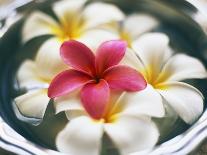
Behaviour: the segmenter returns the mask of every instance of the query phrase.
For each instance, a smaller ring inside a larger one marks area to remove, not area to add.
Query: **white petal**
[[[165,62],[168,58],[169,57],[166,57],[170,55],[170,51],[168,47],[169,40],[168,36],[162,33],[148,33],[141,36],[141,37],[132,43],[132,46],[135,51],[141,59],[143,62],[147,70],[150,77],[152,78],[157,77],[157,76],[159,73],[161,68]]]
[[[60,56],[60,50],[61,42],[56,38],[51,38],[44,42],[38,51],[35,61],[37,65],[38,70],[37,70],[40,76],[46,80],[50,80],[49,81],[53,79],[55,75],[56,75],[62,71],[68,68],[63,62]]]
[[[134,51],[129,48],[128,47],[124,57],[120,63],[121,64],[129,66],[141,72],[144,70],[144,66],[143,64],[135,53]]]
[[[182,54],[178,54],[174,56],[168,60],[165,66],[164,66],[159,78],[162,79],[164,78],[170,81],[179,81],[187,79],[198,78],[198,79],[205,78],[207,77],[207,73],[205,68],[203,64],[198,59],[187,55]]]
[[[65,111],[66,116],[68,120],[69,120],[82,116],[87,116],[88,115],[86,111],[83,109],[79,109],[81,110],[71,110]]]
[[[57,27],[58,25],[58,23],[48,15],[45,14],[40,12],[34,12],[29,16],[25,22],[24,27],[23,25],[23,30],[22,34],[23,42],[25,42],[29,40],[38,36],[44,35],[53,34],[53,27]]]
[[[59,97],[54,100],[54,104],[56,112],[56,114],[63,111],[78,110],[83,110],[82,104],[81,103],[79,91],[80,93],[79,89],[78,91],[74,91],[71,93],[65,96]]]
[[[95,27],[99,25],[115,22],[120,21],[124,19],[124,15],[121,10],[114,5],[105,3],[97,2],[95,3],[90,4],[84,9],[83,14],[84,17],[86,22],[86,26],[89,28]]]
[[[137,92],[124,93],[118,100],[114,109],[116,112],[116,109],[120,109],[120,107],[123,111],[122,110],[121,114],[134,115],[132,116],[146,115],[156,117],[163,117],[165,113],[165,111],[160,94],[150,85],[148,85],[144,90]]]
[[[119,150],[122,155],[126,155],[133,152],[140,151],[144,149],[148,149],[153,147],[156,143],[159,137],[159,133],[157,128],[153,122],[148,118],[146,119],[141,117],[125,116],[119,116],[121,117],[114,121],[116,122],[105,124],[104,127],[105,131],[109,136],[110,138]]]
[[[29,60],[25,60],[20,67],[17,73],[17,78],[20,88],[26,88],[27,90],[37,88],[44,88],[48,87],[48,83],[46,82],[42,79],[41,79],[37,73],[37,69],[36,65],[33,61]]]
[[[203,97],[200,91],[196,89],[196,88],[182,82],[173,82],[169,83],[166,83],[163,85],[167,88],[163,90],[158,90],[164,98],[174,109],[183,120],[187,123],[192,123],[199,117],[203,110]]]
[[[49,98],[47,95],[47,89],[38,89],[40,90],[29,91],[29,92],[24,94],[20,96],[15,98],[15,100],[14,100],[20,113],[24,116],[26,117],[33,118],[42,119],[44,115],[48,104],[50,99]]]
[[[113,32],[99,29],[92,29],[94,30],[89,30],[82,34],[80,38],[76,39],[81,42],[82,42],[88,46],[88,47],[94,51],[98,48],[100,44],[106,41],[111,40],[119,39],[119,38],[118,34],[114,33]]]
[[[87,0],[61,0],[55,3],[54,4],[53,9],[58,18],[63,21],[66,20],[68,19],[65,19],[69,16],[68,15],[79,13],[80,13],[81,10]]]
[[[103,126],[101,122],[95,122],[89,118],[87,117],[82,116],[77,118],[70,121],[66,126],[58,135],[56,141],[56,145],[59,151],[65,153],[75,155],[99,155],[102,135],[103,135]]]
[[[154,28],[159,24],[157,20],[153,17],[147,14],[135,14],[128,16],[124,22],[123,25],[123,29],[124,31],[129,33],[132,38],[135,39],[142,34],[146,32],[148,32],[152,30]]]

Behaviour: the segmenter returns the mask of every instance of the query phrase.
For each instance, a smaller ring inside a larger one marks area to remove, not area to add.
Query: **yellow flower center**
[[[161,70],[156,69],[156,67],[150,67],[148,68],[144,71],[142,73],[145,78],[147,82],[148,83],[152,85],[155,89],[163,89],[161,90],[167,89],[167,85],[165,83],[169,77],[169,73],[164,72],[166,73],[159,71]]]
[[[120,33],[120,39],[124,40],[128,43],[128,47],[131,47],[132,39],[129,33],[126,32],[122,30]]]
[[[70,13],[72,14],[65,15],[61,20],[60,18],[60,25],[57,27],[53,27],[52,30],[55,35],[62,41],[66,40],[73,39],[80,37],[83,32],[85,24],[85,20],[80,16],[76,14],[72,13],[74,14]]]

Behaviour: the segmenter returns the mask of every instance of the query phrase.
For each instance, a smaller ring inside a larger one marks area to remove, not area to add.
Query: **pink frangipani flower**
[[[130,67],[123,65],[118,65],[124,56],[127,47],[127,43],[121,40],[107,41],[100,45],[96,52],[96,57],[94,54],[88,47],[81,43],[77,41],[71,40],[73,41],[67,41],[63,43],[60,49],[60,53],[61,57],[65,63],[71,67],[71,69],[63,71],[54,78],[51,83],[48,90],[48,97],[53,98],[59,97],[72,92],[77,89],[81,89],[80,95],[83,106],[90,116],[95,119],[99,119],[103,117],[105,111],[110,97],[110,90],[123,91],[131,91],[131,92],[143,90],[146,86],[146,82],[142,75],[134,69]]]

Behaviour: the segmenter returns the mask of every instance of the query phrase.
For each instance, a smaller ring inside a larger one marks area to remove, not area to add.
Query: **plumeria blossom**
[[[137,92],[126,92],[122,93],[114,91],[111,92],[110,100],[106,106],[108,107],[104,115],[97,120],[92,117],[85,112],[80,99],[75,92],[66,96],[62,96],[56,100],[58,105],[59,111],[66,111],[67,116],[70,121],[62,131],[60,131],[56,139],[56,143],[57,149],[61,152],[68,154],[75,155],[99,155],[101,150],[102,138],[104,133],[108,135],[112,142],[119,151],[121,155],[124,155],[140,151],[144,149],[149,149],[153,147],[157,142],[159,138],[159,133],[157,128],[155,124],[151,121],[151,117],[163,117],[164,111],[161,98],[159,94],[153,90],[153,89],[149,84],[144,90]],[[93,106],[88,108],[94,108]]]
[[[46,65],[41,67],[43,68],[39,68],[36,61],[29,60],[25,60],[20,67],[17,73],[17,78],[20,89],[26,89],[26,93],[23,94],[15,98],[14,101],[15,102],[14,109],[17,116],[20,120],[37,125],[41,122],[46,110],[48,104],[50,100],[50,99],[47,95],[49,85],[53,77],[54,76],[45,76],[45,74],[42,74],[44,69],[45,69],[50,66]],[[58,67],[53,69],[56,70],[51,73],[50,74],[51,69],[49,67],[47,73],[51,75],[55,72],[59,72],[65,69],[65,68]],[[62,66],[61,63],[60,66]]]
[[[81,88],[81,92],[80,94],[83,106],[90,115],[95,119],[100,119],[104,114],[107,108],[106,104],[108,103],[110,96],[110,89],[120,91],[130,91],[130,92],[143,90],[146,86],[146,82],[141,74],[140,75],[137,71],[130,67],[122,65],[118,65],[123,58],[124,57],[127,46],[126,42],[117,40],[104,42],[100,45],[96,52],[96,57],[94,54],[88,47],[81,43],[77,41],[68,41],[63,43],[60,49],[60,54],[64,62],[68,65],[72,67],[72,69],[66,70],[57,75],[52,81],[49,87],[48,91],[48,95],[50,98],[54,98],[62,96]]]
[[[172,56],[172,51],[169,47],[169,38],[165,34],[159,33],[147,33],[132,43],[133,50],[135,51],[135,55],[133,52],[127,55],[129,57],[123,63],[129,64],[134,67],[143,74],[148,83],[153,87],[155,91],[159,92],[163,99],[162,104],[169,104],[186,123],[193,123],[199,116],[203,110],[203,96],[201,92],[192,86],[181,81],[188,79],[201,79],[207,77],[207,73],[205,68],[199,60],[190,56],[183,54],[176,54]]]
[[[35,60],[25,60],[21,65],[17,73],[17,79],[19,86],[20,89],[25,89],[26,91],[27,92],[19,96],[14,99],[15,104],[14,107],[16,114],[20,120],[37,125],[41,122],[43,118],[48,104],[50,100],[50,99],[47,95],[48,88],[51,81],[54,77],[55,75],[64,70],[68,67],[61,61],[59,52],[55,51],[59,51],[60,47],[59,46],[59,42],[54,42],[50,40],[48,42],[48,46],[41,46],[39,51],[47,51],[41,53],[41,52],[37,54]],[[47,47],[53,47],[52,48],[52,52],[50,48]],[[54,61],[51,64],[50,61]]]
[[[91,50],[81,43],[76,41],[67,41],[61,47],[61,56],[65,63],[69,65],[73,68],[62,72],[53,79],[48,90],[48,96],[55,98],[56,113],[63,111],[65,111],[67,117],[70,121],[62,131],[58,135],[56,139],[56,145],[59,151],[67,154],[84,155],[96,155],[100,154],[103,134],[106,133],[120,152],[123,155],[146,149],[152,148],[158,140],[159,136],[158,130],[155,124],[151,121],[151,117],[163,117],[164,113],[164,109],[162,104],[160,95],[149,85],[146,87],[145,79],[135,70],[126,66],[117,64],[124,58],[127,44],[122,41],[108,41],[101,44],[94,55]]]
[[[32,13],[26,21],[23,30],[22,36],[24,42],[36,37],[43,35],[52,35],[56,38],[63,41],[73,39],[79,40],[79,39],[83,40],[87,37],[89,40],[88,36],[92,36],[96,33],[102,37],[101,32],[106,34],[104,35],[110,35],[105,31],[100,31],[97,26],[102,26],[105,24],[110,24],[121,20],[124,18],[124,14],[114,5],[111,4],[98,2],[89,4],[85,6],[86,0],[61,0],[53,4],[53,10],[58,19],[58,21],[53,17],[41,12],[36,12]],[[92,41],[96,41],[95,39]]]
[[[124,17],[124,15],[115,5],[99,2],[92,3],[85,6],[86,0],[62,0],[55,3],[52,8],[54,12],[58,19],[58,21],[53,17],[41,12],[35,12],[30,15],[27,19],[23,27],[22,34],[23,41],[26,42],[34,38],[45,35],[51,35],[51,37],[43,43],[39,50],[38,49],[36,60],[38,67],[46,66],[45,70],[43,67],[42,69],[44,76],[51,77],[47,73],[53,74],[53,76],[57,74],[53,68],[57,68],[62,62],[59,53],[59,49],[61,45],[64,41],[72,39],[77,40],[86,44],[91,48],[95,48],[101,43],[108,40],[118,39],[119,38],[118,34],[107,31],[100,27],[106,24],[107,25],[122,20]],[[45,65],[47,64],[50,68]]]

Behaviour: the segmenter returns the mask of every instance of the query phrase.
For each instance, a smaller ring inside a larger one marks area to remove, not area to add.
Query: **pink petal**
[[[81,43],[77,41],[71,40],[72,41],[67,41],[63,43],[60,49],[60,53],[62,58],[65,63],[77,70],[87,73],[91,75],[95,72],[95,57],[93,53],[88,47]]]
[[[104,75],[104,79],[108,82],[110,88],[113,89],[117,90],[132,91],[138,91],[142,90],[146,88],[147,84],[143,76],[137,71],[130,67],[122,65],[118,65],[116,66],[110,67],[109,69],[105,71]]]
[[[107,104],[109,100],[110,94],[110,90],[108,85],[106,81],[104,80],[100,80],[99,83],[89,83],[85,85],[82,89],[81,93],[81,97],[82,103],[89,115],[95,119],[100,119],[103,115],[105,111]]]
[[[115,40],[113,41],[109,41],[105,42],[98,48],[96,58],[96,68],[97,72],[99,75],[105,71],[103,70],[105,70],[110,67],[118,64],[122,59],[124,57],[127,46],[127,43],[124,41],[119,40]]]
[[[50,84],[49,88],[48,89],[48,96],[51,98],[53,98],[61,96],[67,94],[65,93],[69,93],[74,90],[82,86],[90,80],[91,80],[91,77],[86,74],[83,73],[75,70],[67,70],[62,72],[55,77]]]

